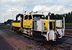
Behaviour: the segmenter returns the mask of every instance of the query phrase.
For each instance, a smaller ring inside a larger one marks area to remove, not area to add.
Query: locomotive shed
[[[2,44],[2,47],[0,46],[0,48],[1,50],[72,50],[72,33],[71,32],[72,32],[72,30],[71,29],[66,29],[65,33],[66,33],[65,37],[63,37],[63,38],[55,42],[46,42],[46,41],[44,42],[35,41],[35,40],[26,37],[24,35],[20,35],[13,31],[9,29],[2,29],[2,30],[0,30],[0,35],[2,37],[1,39],[4,39],[5,41],[3,43],[5,43],[6,42],[7,44]],[[9,48],[6,47],[9,46]],[[9,44],[9,45],[6,45]],[[1,45],[1,44],[0,45]],[[11,48],[10,48],[11,47]],[[13,48],[13,49],[12,49]]]

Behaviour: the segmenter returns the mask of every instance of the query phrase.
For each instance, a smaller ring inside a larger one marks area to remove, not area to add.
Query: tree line
[[[67,23],[72,23],[72,10],[71,12],[64,14],[57,14],[51,13],[51,17],[49,18],[54,19],[59,19],[65,17],[66,24]]]

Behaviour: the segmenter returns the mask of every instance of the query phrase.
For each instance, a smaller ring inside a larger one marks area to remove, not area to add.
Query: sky
[[[57,14],[62,14],[67,13],[71,11],[72,11],[72,0],[0,0],[0,23],[4,23],[3,22],[8,20],[9,19],[14,19],[15,20],[16,15],[19,13],[24,13],[24,11],[29,11],[27,12],[32,11],[44,11],[51,12]]]

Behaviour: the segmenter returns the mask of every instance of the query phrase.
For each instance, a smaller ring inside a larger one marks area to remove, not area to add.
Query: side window
[[[31,17],[33,16],[29,15],[29,20],[33,18]]]
[[[46,19],[48,19],[48,15],[47,14]]]
[[[32,19],[32,16],[30,15],[26,15],[25,18],[25,20],[30,19],[28,20]]]
[[[55,22],[51,22],[49,23],[50,25],[50,30],[55,30]]]
[[[49,26],[50,30],[52,30],[52,22],[48,23],[50,24],[50,28]]]
[[[26,15],[25,18],[26,21],[28,19],[28,15]]]
[[[54,31],[55,29],[55,22],[52,22],[53,28]]]
[[[20,20],[21,22],[21,17],[20,16],[17,18],[19,22]]]

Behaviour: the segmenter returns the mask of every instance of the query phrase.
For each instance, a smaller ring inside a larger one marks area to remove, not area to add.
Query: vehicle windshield
[[[33,17],[36,17],[37,19],[37,17],[41,19],[45,19],[47,18],[43,15],[33,15]]]

